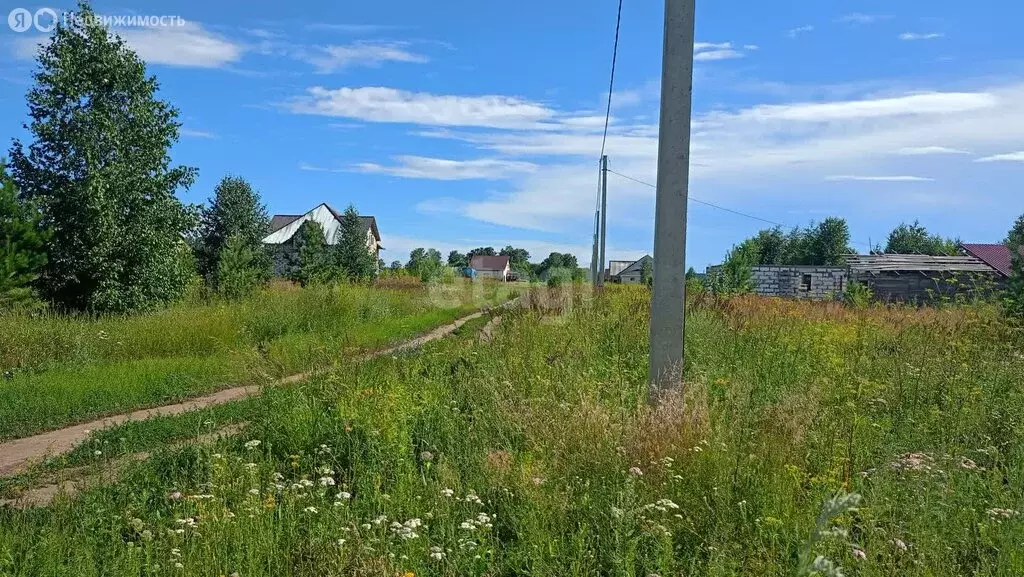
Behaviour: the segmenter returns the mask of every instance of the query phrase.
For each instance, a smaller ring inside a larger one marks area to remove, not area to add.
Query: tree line
[[[732,247],[726,254],[723,263],[707,282],[712,289],[722,292],[748,292],[753,290],[752,267],[773,265],[780,266],[840,266],[844,263],[843,255],[858,253],[851,245],[849,227],[844,218],[830,217],[819,223],[812,223],[806,227],[797,227],[785,233],[781,227],[766,229]],[[870,247],[871,254],[915,254],[935,256],[952,256],[960,254],[961,240],[931,233],[916,220],[912,223],[901,223],[890,232],[884,245]],[[1011,250],[1012,273],[1008,295],[1008,307],[1018,316],[1024,317],[1024,228],[1024,214],[1016,222],[1004,242]],[[697,276],[691,268],[686,275],[691,279]]]
[[[522,280],[540,280],[547,281],[554,277],[560,281],[582,281],[586,272],[580,268],[576,256],[569,253],[551,252],[545,259],[538,263],[530,263],[531,255],[528,250],[508,245],[498,251],[492,246],[474,248],[465,253],[454,250],[450,251],[446,259],[442,258],[441,252],[433,248],[416,248],[411,251],[408,261],[404,264],[396,259],[387,269],[394,274],[403,272],[417,276],[424,280],[455,274],[455,271],[469,267],[474,256],[508,256],[512,272]]]
[[[28,144],[14,138],[7,161],[0,164],[0,307],[27,306],[40,299],[60,310],[121,313],[152,309],[180,299],[195,287],[228,297],[242,297],[270,279],[273,260],[261,242],[268,231],[269,217],[258,193],[243,178],[228,175],[217,185],[206,206],[186,205],[176,195],[194,184],[197,168],[172,164],[168,150],[179,138],[179,110],[157,97],[159,86],[155,76],[147,75],[144,61],[99,23],[88,3],[80,3],[78,17],[57,22],[49,42],[39,50],[33,84],[26,96],[30,117],[24,126],[32,137]],[[295,279],[304,282],[341,278],[353,280],[372,277],[378,265],[366,249],[365,235],[354,207],[349,207],[343,219],[339,242],[328,251],[322,232],[304,226]]]

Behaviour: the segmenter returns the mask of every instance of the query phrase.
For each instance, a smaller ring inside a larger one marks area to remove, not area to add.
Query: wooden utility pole
[[[665,12],[656,203],[654,257],[654,282],[651,307],[649,373],[649,402],[656,405],[667,392],[677,390],[681,385],[684,357],[685,311],[685,259],[693,64],[695,0],[665,0]]]
[[[603,155],[601,159],[601,199],[600,222],[600,238],[599,255],[598,278],[597,286],[603,287],[604,283],[606,258],[606,225],[607,219],[606,215],[607,211],[607,182],[608,170],[607,165],[608,159],[607,155]]]

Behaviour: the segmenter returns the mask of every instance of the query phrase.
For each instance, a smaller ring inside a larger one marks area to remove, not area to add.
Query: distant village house
[[[884,302],[921,302],[937,298],[972,297],[985,297],[1005,288],[1011,273],[1011,257],[1009,248],[1000,244],[963,244],[960,248],[962,255],[938,256],[906,254],[845,255],[845,266],[755,266],[750,269],[754,292],[758,295],[819,300],[842,297],[851,283],[858,283],[871,289],[875,299]],[[708,267],[708,275],[713,276],[721,270],[720,266]]]
[[[271,220],[268,235],[261,241],[271,249],[274,263],[274,274],[278,276],[288,276],[295,270],[297,259],[297,250],[293,239],[304,222],[311,221],[319,223],[325,234],[325,242],[329,245],[337,245],[342,215],[324,202],[303,215],[274,215]],[[375,217],[371,216],[360,216],[366,235],[367,250],[375,256],[375,262],[379,261],[379,255],[382,248],[380,235]]]
[[[511,277],[510,256],[497,256],[475,255],[470,259],[470,268],[474,270],[478,278],[491,278],[506,281]]]

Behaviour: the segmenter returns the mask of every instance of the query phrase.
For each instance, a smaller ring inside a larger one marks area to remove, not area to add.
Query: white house
[[[470,267],[476,270],[477,276],[483,278],[495,278],[503,281],[508,279],[511,273],[509,256],[494,256],[476,255],[471,258]]]
[[[295,258],[294,238],[304,222],[311,221],[318,222],[325,232],[325,240],[328,245],[335,245],[338,241],[342,215],[327,204],[323,203],[302,215],[274,215],[271,220],[269,234],[261,241],[272,248],[274,263],[274,274],[280,276],[287,276],[294,266]],[[360,216],[366,235],[367,250],[375,256],[375,261],[379,261],[379,254],[382,249],[380,236],[375,217],[371,216]]]

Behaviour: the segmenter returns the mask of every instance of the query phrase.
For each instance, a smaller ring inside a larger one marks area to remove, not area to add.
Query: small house
[[[617,278],[617,282],[625,284],[640,284],[644,282],[643,275],[643,270],[646,262],[649,269],[650,274],[653,275],[653,259],[650,255],[646,255],[631,263],[621,270],[612,278]]]
[[[297,265],[297,249],[294,242],[295,235],[306,221],[318,222],[325,233],[325,242],[329,245],[337,245],[342,215],[324,202],[303,215],[274,215],[271,220],[268,235],[262,240],[263,244],[271,248],[274,264],[274,274],[278,276],[289,276]],[[380,233],[374,216],[359,216],[366,235],[367,250],[374,256],[375,263],[379,261],[379,254],[382,249]]]
[[[605,281],[620,282],[619,274],[636,261],[630,260],[610,260],[608,268],[605,271]]]
[[[510,261],[510,256],[497,256],[475,255],[471,258],[469,268],[474,269],[476,273],[476,277],[483,278],[491,278],[505,281],[509,279],[511,274]]]
[[[880,254],[876,255],[846,255],[851,280],[865,285],[872,290],[876,299],[885,302],[920,302],[941,298],[951,298],[957,296],[985,296],[1003,288],[1005,280],[1001,272],[981,259],[969,254],[954,256],[941,256],[898,254]]]

